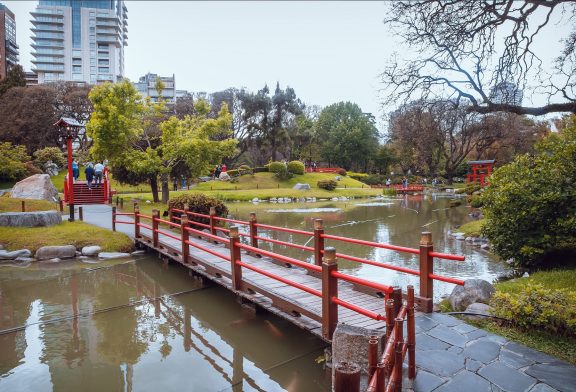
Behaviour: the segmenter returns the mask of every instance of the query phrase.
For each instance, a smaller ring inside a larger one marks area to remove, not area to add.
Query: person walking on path
[[[408,187],[408,180],[405,176],[402,181],[402,185],[404,189],[407,189]]]
[[[226,164],[222,164],[221,168],[221,172],[224,173],[227,171],[227,167]]]
[[[102,163],[102,161],[99,161],[94,167],[95,180],[95,184],[101,184],[102,180],[103,170],[104,172],[104,166]]]
[[[221,173],[221,166],[219,165],[217,165],[214,172],[214,179],[219,179],[219,177]]]
[[[92,163],[88,163],[88,164],[85,169],[85,172],[87,184],[89,189],[91,189],[93,177],[94,177],[94,169]]]
[[[73,179],[75,183],[78,179],[79,175],[79,166],[77,161],[75,159],[72,163]]]

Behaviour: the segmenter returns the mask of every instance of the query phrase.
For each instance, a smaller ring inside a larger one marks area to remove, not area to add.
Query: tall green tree
[[[336,164],[348,170],[353,169],[366,171],[370,160],[376,151],[378,144],[378,131],[369,117],[364,113],[358,105],[350,102],[340,102],[331,105],[322,110],[317,123],[317,138],[322,141],[321,158],[331,164]]]
[[[25,74],[23,69],[21,65],[16,65],[8,70],[5,78],[0,81],[0,96],[4,95],[7,91],[13,87],[25,87],[26,83]]]

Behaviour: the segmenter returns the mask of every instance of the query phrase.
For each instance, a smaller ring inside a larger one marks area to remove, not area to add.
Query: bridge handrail
[[[415,254],[419,254],[421,252],[417,249],[404,247],[387,244],[385,244],[369,241],[354,239],[326,234],[322,234],[322,238],[335,240],[338,241],[357,244],[370,246],[374,247],[388,249],[403,252]]]
[[[418,276],[420,275],[420,272],[416,270],[408,268],[389,264],[370,260],[357,257],[345,254],[337,253],[336,256],[340,258],[371,265],[376,266],[387,269],[394,270],[405,273]]]
[[[286,246],[309,251],[314,251],[314,248],[312,247],[296,244],[291,243],[279,240],[272,239],[259,236],[254,236],[255,239],[263,241]],[[241,236],[244,233],[240,233]]]
[[[269,257],[273,259],[293,265],[296,265],[305,269],[318,272],[322,271],[322,267],[285,256],[280,255],[272,252],[267,251],[254,247],[245,244],[239,243],[238,246],[240,248],[254,253]]]
[[[351,283],[354,283],[381,291],[385,293],[392,293],[393,287],[377,283],[364,279],[353,276],[336,271],[332,271],[330,275],[336,278],[347,281]]]
[[[256,223],[255,226],[260,228],[264,228],[274,230],[291,233],[294,234],[299,234],[309,236],[314,236],[314,233],[312,232],[295,229],[286,228],[269,225],[264,224]]]

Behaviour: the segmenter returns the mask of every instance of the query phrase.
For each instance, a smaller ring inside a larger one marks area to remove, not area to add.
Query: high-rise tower
[[[33,52],[33,71],[38,72],[38,84],[62,80],[95,84],[107,81],[116,82],[124,76],[124,48],[127,44],[127,9],[123,0],[39,0],[36,10],[32,12]]]
[[[16,28],[15,15],[4,5],[0,4],[0,80],[6,77],[7,71],[18,63],[18,46],[16,42]]]

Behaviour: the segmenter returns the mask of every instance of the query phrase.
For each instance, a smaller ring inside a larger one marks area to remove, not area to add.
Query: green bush
[[[240,174],[239,170],[233,169],[229,170],[227,170],[228,175],[232,178],[232,177],[236,177],[240,176]]]
[[[168,209],[183,209],[185,204],[187,204],[191,212],[202,214],[209,215],[211,206],[216,208],[216,215],[222,217],[227,217],[228,213],[228,210],[224,203],[217,199],[212,197],[206,196],[202,194],[194,194],[186,193],[173,198],[168,201]],[[209,224],[209,219],[189,215],[189,220],[205,224]],[[173,216],[180,216],[180,213],[174,213]]]
[[[388,196],[396,196],[397,194],[397,190],[394,188],[384,188],[383,191],[383,195]]]
[[[293,173],[289,172],[285,165],[281,164],[284,166],[281,168],[276,172],[275,171],[275,176],[278,180],[283,181],[289,180],[289,179],[293,177]]]
[[[351,178],[359,181],[364,182],[364,179],[369,175],[365,173],[356,173],[350,172],[346,175]]]
[[[484,211],[487,221],[482,233],[490,239],[493,250],[504,259],[513,259],[517,265],[534,267],[561,259],[560,255],[576,254],[576,116],[573,115],[561,134],[552,134],[537,144],[533,155],[523,155],[516,157],[514,161],[495,170],[490,178],[490,185],[483,192]],[[576,258],[567,256],[567,260],[574,265]]]
[[[50,160],[60,168],[62,168],[67,164],[66,159],[64,154],[59,148],[55,147],[47,147],[43,149],[38,150],[33,153],[34,159],[34,163],[38,168],[43,169],[45,164]]]
[[[292,161],[287,164],[287,168],[289,172],[295,174],[299,175],[303,175],[305,172],[305,166],[302,162],[298,161]]]
[[[556,334],[567,336],[576,336],[576,294],[561,290],[550,290],[539,284],[530,284],[517,293],[510,293],[496,292],[490,302],[494,315],[508,320],[507,322],[527,330],[537,328]]]
[[[371,174],[359,181],[361,181],[368,185],[380,185],[384,184],[386,180],[385,176],[377,174]]]
[[[276,173],[284,169],[286,169],[286,165],[282,162],[272,162],[267,165],[268,169],[269,172]]]
[[[251,166],[245,165],[241,165],[238,169],[238,171],[240,175],[253,174],[253,172],[252,168],[249,167]]]
[[[483,201],[481,195],[471,195],[467,197],[467,200],[471,207],[476,208],[481,208],[483,205]]]
[[[26,150],[25,146],[17,145],[13,145],[9,142],[0,143],[0,181],[14,181],[19,180],[27,176],[28,171],[26,163],[31,158],[26,154]]]
[[[321,180],[317,182],[317,184],[318,188],[323,189],[330,191],[334,190],[337,186],[337,182],[333,180]]]
[[[339,168],[337,171],[338,174],[342,176],[346,176],[347,174],[346,170],[342,168]]]

